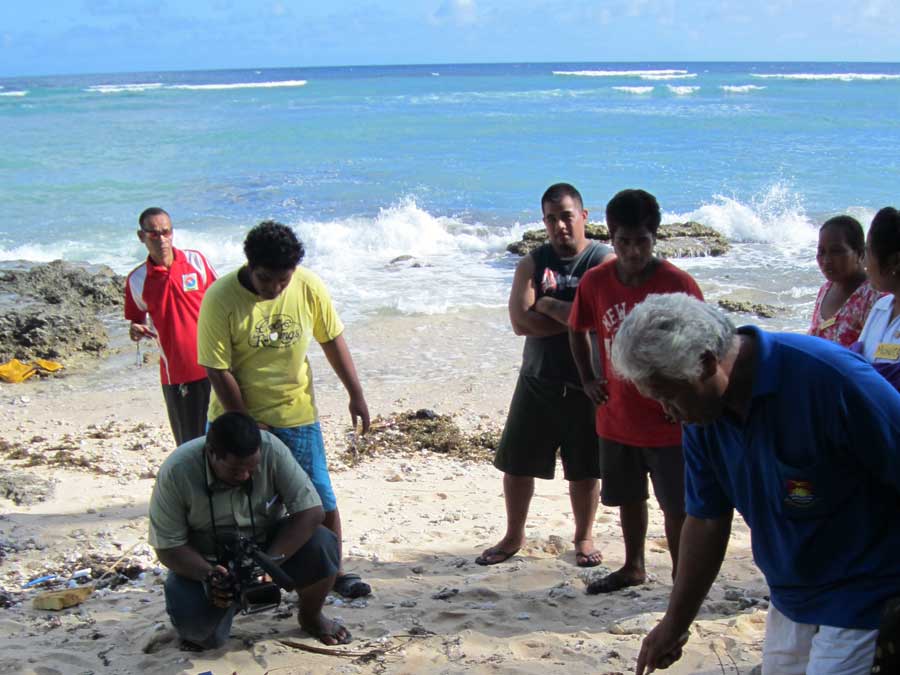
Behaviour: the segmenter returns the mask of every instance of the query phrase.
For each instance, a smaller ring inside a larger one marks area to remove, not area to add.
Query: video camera
[[[235,596],[239,602],[242,614],[251,614],[275,608],[279,605],[281,598],[280,589],[293,590],[294,583],[290,576],[283,571],[276,560],[265,553],[250,539],[237,535],[233,541],[226,549],[227,567]]]

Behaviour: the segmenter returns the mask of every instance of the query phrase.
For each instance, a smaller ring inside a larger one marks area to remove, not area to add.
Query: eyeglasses
[[[150,230],[140,227],[141,231],[145,233],[149,238],[156,240],[163,238],[167,238],[171,237],[173,231],[171,228],[162,230]]]

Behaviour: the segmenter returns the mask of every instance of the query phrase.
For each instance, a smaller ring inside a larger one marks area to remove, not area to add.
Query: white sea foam
[[[720,85],[720,90],[731,93],[748,93],[752,91],[762,90],[766,87],[752,84],[748,84],[744,85]]]
[[[660,69],[658,70],[648,69],[642,70],[590,70],[568,71],[552,71],[554,75],[563,76],[602,77],[624,77],[628,76],[649,77],[683,77],[688,76],[688,71],[679,69]]]
[[[107,94],[116,93],[133,93],[161,89],[165,85],[158,83],[142,83],[120,84],[109,84],[93,85],[84,90],[87,92]]]
[[[22,97],[26,96],[29,92],[28,90],[22,90],[20,91],[16,91],[0,92],[0,96],[7,97]]]
[[[598,94],[599,89],[575,89],[557,88],[550,89],[519,91],[465,91],[396,96],[394,100],[402,102],[407,102],[412,105],[461,105],[483,101],[542,101],[566,98],[570,99],[589,98]]]
[[[689,79],[697,77],[697,73],[681,72],[676,73],[643,74],[639,75],[640,79],[647,80],[662,80],[685,79]]]
[[[293,225],[308,250],[306,264],[322,276],[340,306],[351,307],[357,312],[372,312],[385,309],[406,313],[442,313],[465,306],[501,306],[505,303],[514,263],[505,261],[505,245],[522,235],[523,227],[489,228],[450,217],[437,217],[418,206],[414,198],[407,198],[395,205],[381,209],[376,216],[347,218],[334,221],[299,221]]]
[[[679,96],[689,95],[692,94],[701,88],[698,86],[683,86],[667,85],[668,90],[672,93]]]
[[[851,81],[870,81],[893,80],[900,80],[900,74],[892,73],[773,73],[759,74],[755,73],[750,75],[755,78],[766,79],[805,80],[813,81],[826,80],[850,82]]]
[[[615,86],[611,89],[628,93],[640,95],[645,95],[650,93],[654,90],[654,86]]]
[[[285,81],[255,82],[237,83],[209,84],[194,84],[172,85],[166,87],[167,89],[184,90],[226,90],[252,88],[266,88],[299,87],[307,84],[307,80],[287,80]]]
[[[667,222],[682,220],[693,220],[714,228],[731,240],[737,242],[768,243],[780,246],[808,247],[817,241],[817,225],[808,217],[800,196],[783,183],[779,182],[772,185],[746,203],[735,198],[716,194],[710,203],[703,204],[694,211],[667,217]]]
[[[117,249],[111,248],[81,241],[59,240],[52,243],[28,243],[5,249],[0,247],[0,261],[10,261],[49,262],[60,259],[106,265],[118,272],[123,273],[128,271],[135,265],[129,265],[131,258],[130,251],[126,250],[132,246],[124,244]],[[146,256],[146,249],[142,255]]]

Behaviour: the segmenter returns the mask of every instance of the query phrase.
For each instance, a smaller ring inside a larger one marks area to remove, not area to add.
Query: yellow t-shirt
[[[311,371],[307,358],[307,351],[312,338],[321,343],[332,341],[343,332],[343,326],[322,281],[312,271],[298,267],[286,289],[274,300],[263,300],[240,284],[236,271],[222,277],[210,286],[203,299],[198,322],[198,361],[203,366],[231,371],[238,383],[249,414],[257,421],[275,427],[291,427],[314,423],[317,418]],[[210,422],[225,411],[214,392],[211,396],[208,418]]]

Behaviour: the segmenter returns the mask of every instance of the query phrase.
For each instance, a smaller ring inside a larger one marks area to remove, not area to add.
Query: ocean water
[[[716,228],[735,244],[728,257],[679,261],[699,279],[711,298],[730,293],[785,306],[785,313],[768,326],[802,330],[821,280],[814,258],[817,227],[827,216],[848,212],[867,224],[878,207],[900,204],[900,117],[900,64],[780,63],[578,63],[317,68],[67,76],[0,80],[0,260],[76,260],[107,264],[123,274],[141,261],[144,252],[135,235],[137,214],[148,205],[162,206],[173,215],[177,246],[201,248],[221,272],[241,264],[243,235],[257,221],[273,217],[294,227],[308,248],[305,263],[324,278],[348,324],[393,315],[443,314],[504,306],[517,259],[505,252],[505,245],[540,222],[539,197],[548,184],[564,179],[580,187],[593,220],[602,222],[605,202],[619,189],[639,186],[657,195],[668,222],[693,219]]]

